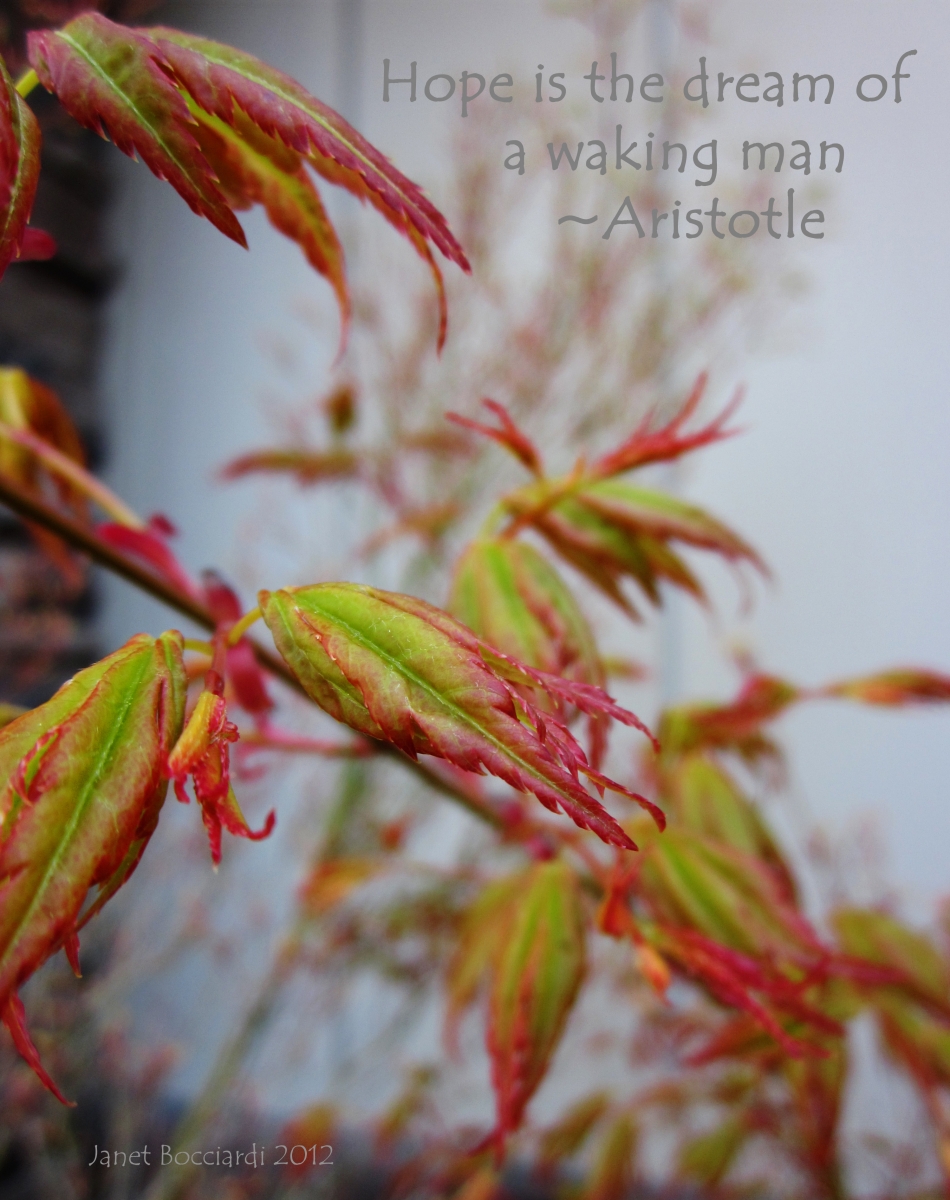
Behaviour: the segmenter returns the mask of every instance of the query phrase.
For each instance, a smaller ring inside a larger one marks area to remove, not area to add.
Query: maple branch
[[[209,609],[169,582],[157,576],[109,544],[93,530],[59,511],[45,500],[26,491],[7,477],[0,475],[0,502],[28,521],[41,525],[102,566],[211,632],[216,631],[216,622]],[[489,803],[444,777],[437,771],[410,759],[389,743],[373,741],[375,752],[395,759],[411,770],[430,788],[452,800],[481,820],[497,829],[503,828],[505,822]],[[309,700],[302,686],[280,657],[248,638],[258,664]]]

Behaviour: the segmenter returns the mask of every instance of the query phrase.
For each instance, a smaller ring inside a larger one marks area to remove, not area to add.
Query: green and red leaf
[[[679,1155],[679,1175],[704,1189],[717,1187],[730,1168],[749,1139],[751,1130],[742,1115],[730,1115],[713,1130],[691,1138],[681,1147]]]
[[[50,701],[0,729],[0,1005],[8,1005],[24,981],[56,950],[65,946],[75,967],[78,930],[131,875],[154,829],[167,791],[164,762],[182,727],[185,681],[180,634],[168,633],[157,639],[140,634],[114,654],[76,675]],[[91,888],[98,887],[99,895],[83,910]]]
[[[550,1172],[582,1149],[594,1129],[610,1109],[610,1095],[605,1092],[596,1092],[576,1102],[552,1125],[544,1129],[539,1138],[539,1164],[542,1173]]]
[[[620,848],[635,848],[626,832],[578,780],[581,773],[599,788],[610,788],[647,808],[661,825],[664,816],[651,802],[606,777],[588,763],[586,755],[565,726],[554,716],[543,714],[523,693],[534,689],[592,715],[605,715],[642,729],[639,719],[614,703],[601,689],[534,670],[487,645],[452,617],[424,601],[355,584],[329,583],[259,595],[260,608],[278,649],[309,696],[329,714],[367,736],[389,742],[413,759],[422,753],[441,757],[466,771],[494,774],[520,791],[531,791],[550,811],[562,811],[579,825]]]
[[[300,246],[311,266],[330,283],[336,295],[342,318],[341,342],[345,342],[351,313],[350,298],[346,279],[343,249],[300,155],[276,139],[267,136],[239,109],[235,110],[230,125],[206,113],[192,102],[189,107],[198,124],[196,136],[225,196],[233,209],[240,211],[261,203],[275,228]]]
[[[504,653],[537,669],[601,687],[604,675],[590,626],[560,575],[534,547],[515,539],[476,539],[467,548],[456,566],[448,610],[481,638]]]
[[[29,60],[44,87],[55,93],[66,111],[82,125],[110,138],[127,156],[140,157],[155,175],[168,181],[196,213],[209,219],[219,230],[242,246],[247,246],[244,233],[219,187],[196,136],[196,126],[183,93],[170,77],[160,50],[143,33],[117,25],[98,13],[88,11],[58,30],[33,31],[28,38]]]
[[[729,704],[693,704],[667,710],[661,718],[660,734],[665,756],[672,760],[700,749],[733,751],[751,763],[764,757],[778,757],[778,750],[763,732],[763,727],[785,712],[788,707],[802,698],[802,692],[792,684],[777,677],[758,674],[747,677],[735,699]]]
[[[431,246],[469,272],[469,263],[441,214],[421,191],[340,116],[283,73],[245,53],[213,41],[166,28],[129,29],[88,11],[56,31],[33,31],[28,38],[28,57],[44,87],[56,93],[66,110],[82,124],[112,139],[127,155],[140,157],[159,178],[168,180],[194,210],[243,247],[247,241],[233,210],[263,203],[273,224],[300,244],[312,265],[331,282],[339,300],[345,328],[349,311],[341,248],[304,165],[304,161],[326,180],[370,202],[414,246],[434,275],[439,298],[441,348],[447,320],[443,280]]]
[[[484,640],[509,656],[541,671],[601,687],[605,684],[605,674],[589,624],[564,581],[548,561],[529,544],[515,539],[479,539],[470,544],[456,566],[448,610]],[[598,765],[606,744],[606,719],[594,718],[591,723],[591,759]]]
[[[840,946],[847,954],[890,969],[898,975],[885,990],[892,993],[895,988],[950,1019],[950,969],[931,939],[884,912],[859,908],[841,908],[834,913],[832,921]],[[869,990],[872,995],[880,991],[878,986]]]
[[[913,668],[897,668],[867,676],[854,678],[829,685],[822,690],[822,694],[848,699],[871,705],[886,707],[901,707],[916,704],[950,703],[950,676],[928,670]]]
[[[427,243],[435,245],[444,256],[468,271],[468,261],[442,216],[425,195],[337,113],[311,95],[289,76],[241,51],[213,41],[159,26],[142,32],[157,48],[177,81],[205,111],[231,125],[236,105],[263,131],[307,158],[320,174],[373,204],[385,217],[405,234],[412,228]]]
[[[495,965],[507,934],[507,928],[517,897],[524,889],[528,873],[522,872],[501,878],[486,885],[465,914],[446,973],[446,1004],[445,1035],[446,1043],[453,1052],[457,1049],[458,1024],[465,1011],[475,1000]]]
[[[638,896],[647,903],[653,916],[666,926],[689,929],[724,946],[755,957],[806,966],[825,960],[828,952],[806,920],[789,901],[783,883],[761,858],[673,827],[662,838],[652,837],[641,865]]]
[[[659,759],[662,798],[670,804],[677,821],[685,829],[709,840],[721,842],[745,854],[759,858],[772,870],[789,902],[795,903],[797,890],[793,874],[755,803],[745,796],[731,776],[709,754],[698,752],[675,758],[671,766],[667,766]]]
[[[814,1040],[815,1034],[841,1036],[844,1027],[808,1000],[801,982],[787,977],[769,958],[757,958],[729,948],[691,929],[679,929],[663,926],[655,934],[659,948],[689,976],[701,984],[720,1004],[746,1014],[775,1040],[789,1058],[824,1055],[824,1048]],[[786,1023],[802,1023],[811,1035],[808,1041],[787,1032]],[[703,1061],[710,1051],[708,1047],[694,1058],[696,1062]]]
[[[620,586],[624,579],[634,580],[654,604],[660,604],[659,582],[664,579],[704,600],[703,588],[681,557],[671,547],[671,542],[711,551],[731,563],[747,562],[766,574],[766,567],[755,551],[733,531],[700,509],[668,495],[636,487],[621,480],[565,477],[533,483],[507,496],[504,502],[517,527],[530,525],[542,535],[562,558],[569,562],[625,611],[635,612]]]
[[[585,967],[584,915],[577,879],[564,863],[554,862],[535,865],[514,903],[491,988],[488,1042],[497,1109],[496,1127],[493,1136],[499,1149],[507,1135],[519,1127],[525,1108],[546,1073],[582,981]]]
[[[639,1132],[633,1116],[629,1113],[620,1113],[608,1126],[598,1147],[592,1171],[583,1189],[579,1194],[579,1200],[624,1200],[633,1193],[635,1178],[635,1158],[638,1142]]]

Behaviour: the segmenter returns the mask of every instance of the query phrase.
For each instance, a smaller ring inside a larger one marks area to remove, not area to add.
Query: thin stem
[[[39,78],[35,70],[29,68],[24,73],[16,82],[15,87],[20,96],[26,98],[34,88],[38,86],[40,82]]]
[[[243,616],[232,628],[228,636],[227,644],[232,647],[236,645],[252,625],[262,618],[262,613],[259,607],[253,609]]]
[[[184,645],[185,649],[205,656],[212,659],[214,655],[214,646],[209,642],[196,639],[184,638]]]
[[[31,452],[53,473],[64,479],[94,502],[118,523],[136,529],[143,530],[147,528],[146,523],[114,493],[75,461],[38,436],[26,430],[17,429],[0,420],[0,437],[19,445]]]

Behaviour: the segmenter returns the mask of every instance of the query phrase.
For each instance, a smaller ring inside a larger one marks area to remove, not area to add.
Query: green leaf
[[[518,873],[493,881],[484,887],[465,915],[446,974],[446,1040],[451,1047],[456,1047],[458,1023],[465,1010],[473,1003],[497,962],[500,948],[504,944],[517,896],[524,890],[528,872]]]
[[[5,702],[0,702],[0,728],[4,727],[21,716],[29,710],[21,706]]]
[[[950,1087],[950,1027],[946,1021],[922,1010],[920,1006],[894,997],[879,996],[874,1006],[885,1045],[890,1057],[906,1069],[914,1081],[925,1090],[937,1087]]]
[[[545,558],[529,544],[510,538],[478,539],[467,548],[456,567],[448,610],[488,643],[512,657],[540,670],[601,687],[605,684],[605,674],[590,627],[565,582]],[[592,718],[590,728],[591,759],[598,766],[606,750],[608,722],[603,718]]]
[[[905,989],[918,999],[950,1013],[950,970],[931,940],[923,934],[910,928],[887,913],[868,909],[842,908],[833,913],[832,923],[842,949],[847,953],[896,970],[906,979]]]
[[[489,644],[534,668],[601,686],[605,678],[590,627],[566,584],[548,561],[529,544],[512,539],[479,539],[469,545],[456,567],[448,610]]]
[[[750,1136],[746,1121],[740,1116],[730,1116],[712,1131],[690,1139],[681,1149],[679,1157],[679,1175],[705,1188],[716,1188],[730,1168]]]
[[[580,679],[585,683],[602,684],[603,674],[590,626],[558,572],[527,542],[501,538],[472,541],[457,564],[448,610],[490,645],[542,671]]]
[[[560,1119],[543,1131],[539,1140],[539,1156],[542,1170],[552,1170],[581,1150],[595,1127],[601,1120],[610,1107],[610,1097],[608,1093],[600,1091],[585,1097],[571,1106]]]
[[[638,487],[620,480],[610,479],[588,485],[578,493],[578,498],[585,506],[606,518],[615,526],[635,534],[647,534],[662,540],[676,540],[688,545],[713,551],[730,561],[747,561],[764,571],[764,564],[752,547],[726,526],[697,506],[686,503],[670,495]]]
[[[797,897],[797,890],[793,875],[756,805],[744,795],[732,777],[705,753],[694,753],[683,758],[662,774],[664,799],[668,799],[683,828],[710,840],[721,842],[745,854],[754,856],[764,861],[781,881],[786,899],[794,904]]]
[[[790,904],[779,881],[765,863],[754,856],[678,828],[670,828],[662,838],[653,838],[644,854],[639,891],[657,918],[675,927],[689,928],[723,945],[748,954],[781,960],[794,953],[811,957],[822,950],[813,930]]]

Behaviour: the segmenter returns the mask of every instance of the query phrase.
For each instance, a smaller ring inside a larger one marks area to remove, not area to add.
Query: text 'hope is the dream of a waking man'
[[[825,213],[819,208],[796,211],[795,188],[790,186],[779,200],[769,196],[767,207],[728,212],[714,195],[708,207],[691,207],[676,198],[668,208],[637,211],[632,196],[626,196],[600,236],[608,240],[618,226],[631,226],[638,237],[694,240],[707,232],[720,239],[729,236],[745,240],[761,232],[775,240],[800,235],[816,241],[824,238]],[[720,145],[716,137],[692,148],[685,142],[658,139],[652,129],[636,140],[625,134],[623,121],[616,123],[609,138],[600,137],[574,142],[548,142],[542,164],[557,172],[672,172],[674,176],[689,173],[696,188],[713,187],[720,172]],[[837,85],[832,74],[793,73],[789,81],[778,71],[732,75],[707,70],[707,57],[698,58],[699,70],[681,85],[684,101],[706,108],[727,103],[784,105],[803,103],[831,106]],[[409,63],[408,74],[395,75],[389,58],[383,60],[383,102],[424,100],[441,105],[454,100],[460,116],[467,119],[475,104],[512,104],[518,87],[511,72],[501,72],[489,80],[479,72],[462,71],[459,77],[441,71],[424,79],[416,61]],[[807,177],[813,170],[841,174],[846,159],[842,142],[823,139],[816,144],[801,138],[789,142],[744,140],[741,144],[741,171],[797,172]],[[601,71],[597,60],[581,78],[589,87],[589,100],[599,104],[631,104],[636,99],[657,106],[674,93],[660,72],[648,72],[638,81],[618,68],[618,54],[613,52]],[[903,65],[917,50],[901,53],[892,74],[866,73],[855,82],[853,94],[866,105],[887,99],[902,103],[902,81],[911,78]],[[540,63],[532,83],[520,97],[536,104],[559,104],[569,95],[566,71],[547,72]],[[524,176],[529,152],[520,138],[506,140],[503,167]],[[601,217],[565,214],[558,223],[598,224]]]

